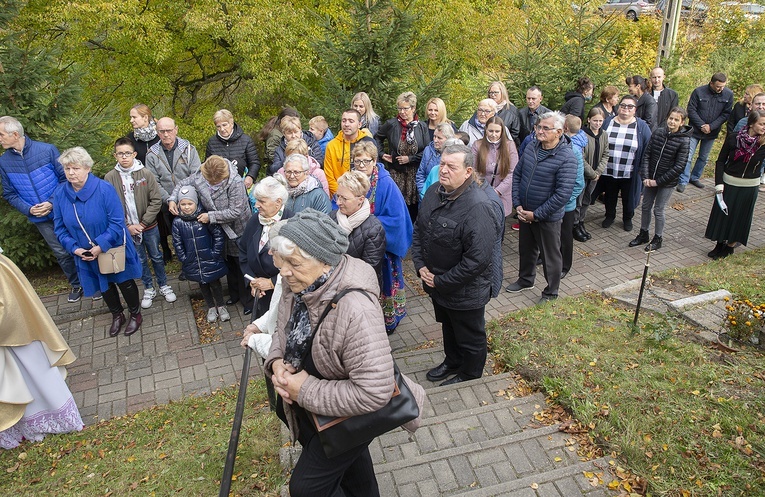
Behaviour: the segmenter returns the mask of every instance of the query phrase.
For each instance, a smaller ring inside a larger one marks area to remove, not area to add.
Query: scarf
[[[312,176],[308,175],[301,183],[294,187],[287,186],[288,193],[290,198],[296,198],[319,187],[319,183],[317,179]]]
[[[148,142],[152,140],[157,136],[156,123],[154,120],[151,120],[147,126],[143,128],[138,128],[133,130],[134,136],[138,141]]]
[[[117,163],[115,169],[119,172],[123,187],[123,195],[125,202],[125,207],[126,221],[128,225],[139,224],[140,222],[135,201],[135,182],[132,176],[133,172],[143,169],[144,167],[140,160],[134,158],[133,163],[130,168],[124,169]],[[141,243],[142,239],[140,233],[136,238],[137,243]]]
[[[375,165],[373,168],[372,174],[370,176],[370,189],[367,195],[370,205],[370,213],[374,215],[375,209],[375,201],[377,185],[379,177],[378,167]]]
[[[337,212],[337,221],[340,227],[349,235],[354,229],[362,224],[371,214],[371,209],[369,200],[365,198],[360,208],[354,213],[349,216],[347,216],[339,210]]]
[[[313,283],[303,290],[294,295],[295,299],[290,318],[286,326],[287,336],[284,357],[284,361],[290,364],[300,372],[303,368],[303,362],[310,352],[313,339],[313,335],[307,307],[303,299],[305,295],[314,291],[322,286],[329,278],[333,270],[332,268],[327,274],[323,274]]]
[[[484,135],[485,133],[485,124],[481,123],[478,119],[477,116],[475,120],[475,125],[481,135]]]
[[[734,160],[738,160],[742,157],[744,161],[749,161],[760,146],[758,142],[759,137],[748,135],[749,127],[745,126],[737,135],[736,142],[736,149],[734,155]]]
[[[415,114],[413,120],[407,124],[400,116],[397,116],[397,120],[401,125],[401,131],[400,142],[405,142],[410,145],[416,143],[416,139],[414,135],[414,131],[420,123],[419,123],[417,114]]]
[[[280,221],[283,215],[284,208],[282,207],[274,216],[269,218],[262,216],[262,214],[258,213],[258,218],[260,223],[262,227],[261,237],[259,243],[259,248],[258,252],[262,251],[265,246],[269,240],[269,235],[271,227],[277,222]]]

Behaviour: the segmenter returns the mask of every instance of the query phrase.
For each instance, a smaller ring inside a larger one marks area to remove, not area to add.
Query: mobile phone
[[[84,251],[82,255],[86,257],[93,257],[93,256],[92,252],[88,251]]]

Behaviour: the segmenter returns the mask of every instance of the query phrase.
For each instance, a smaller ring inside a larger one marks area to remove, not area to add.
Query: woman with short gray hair
[[[307,156],[297,153],[290,155],[285,159],[282,178],[285,178],[286,186],[288,193],[288,199],[285,206],[295,214],[307,208],[311,208],[328,214],[331,210],[329,198],[316,178],[310,174],[310,164]]]

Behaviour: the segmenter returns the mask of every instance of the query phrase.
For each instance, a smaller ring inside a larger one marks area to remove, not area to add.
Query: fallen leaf
[[[6,472],[9,473],[15,472],[20,466],[20,464],[18,461],[16,464],[6,469]]]

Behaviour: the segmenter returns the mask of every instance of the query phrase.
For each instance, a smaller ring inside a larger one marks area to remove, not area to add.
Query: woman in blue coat
[[[91,296],[99,290],[103,295],[104,301],[114,316],[109,331],[111,337],[117,336],[126,320],[117,288],[118,286],[127,304],[129,315],[124,335],[129,336],[138,331],[142,322],[139,293],[133,278],[141,278],[142,268],[134,243],[126,243],[128,237],[124,219],[124,213],[120,199],[111,184],[98,178],[91,173],[93,160],[83,147],[74,147],[63,152],[58,160],[63,166],[68,183],[60,185],[54,195],[54,230],[61,244],[67,252],[73,254],[85,296]],[[97,255],[119,246],[125,246],[125,267],[123,271],[103,275],[99,270]]]

